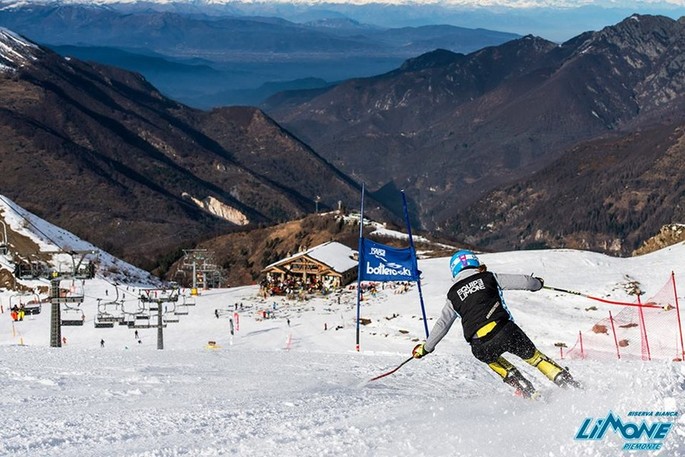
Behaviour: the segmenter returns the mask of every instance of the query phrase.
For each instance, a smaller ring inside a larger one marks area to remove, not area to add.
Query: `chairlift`
[[[75,279],[93,279],[95,276],[95,264],[90,260],[86,259],[86,255],[95,254],[95,251],[73,251],[69,253],[71,255],[72,265],[71,264],[72,269],[71,273]],[[74,256],[80,253],[80,257],[77,262]]]
[[[128,327],[134,329],[142,329],[157,328],[160,326],[156,324],[152,324],[148,321],[143,323],[141,322],[135,321],[137,322],[129,322]],[[161,326],[162,328],[166,328],[168,324],[164,323]]]
[[[139,325],[142,320],[149,322],[150,315],[143,302],[139,299],[137,303],[137,309],[134,311],[126,311],[124,302],[122,299],[121,306],[121,318],[119,321],[119,325],[125,325],[131,328],[135,326],[139,328],[144,328]]]
[[[89,261],[85,261],[87,262],[77,265],[76,269],[73,276],[77,279],[93,279],[95,276],[95,265]]]
[[[143,323],[135,321],[133,321],[128,323],[128,328],[135,329],[143,329],[150,328],[152,327],[149,322]]]
[[[105,313],[101,313],[99,311],[95,318],[95,321],[99,323],[111,323],[113,324],[119,322],[123,320],[123,316],[111,315],[113,314]]]
[[[123,304],[116,301],[101,302],[102,299],[98,299],[97,313],[96,320],[101,323],[111,323],[120,322],[124,317],[123,308]]]
[[[17,307],[16,303],[12,304],[14,298],[19,300],[19,307],[23,310],[25,315],[32,315],[39,314],[42,309],[42,304],[38,295],[36,294],[18,294],[9,296],[9,305],[10,309]],[[25,305],[22,301],[22,298],[27,298],[32,297]]]
[[[67,303],[82,303],[84,299],[84,293],[83,286],[78,284],[76,281],[72,280],[72,282],[69,288],[59,287],[59,294],[60,302]]]
[[[40,314],[42,307],[42,303],[38,295],[34,294],[32,299],[27,302],[24,306],[24,310],[26,315],[31,315]]]
[[[14,276],[19,279],[27,280],[36,278],[36,276],[32,263],[24,261],[19,261],[15,263],[14,272]]]
[[[135,315],[131,313],[124,313],[121,320],[119,321],[119,325],[125,325],[129,326],[133,323],[135,322]]]
[[[180,317],[179,319],[178,315],[173,314],[163,315],[163,322],[166,323],[176,323],[180,322]]]
[[[126,321],[129,328],[150,328],[154,326],[150,322],[150,314],[143,301],[139,300],[138,303],[138,311],[131,313],[126,313],[127,318]]]
[[[137,309],[134,311],[126,311],[126,306],[124,301],[122,299],[121,304],[121,309],[122,319],[119,321],[120,325],[126,325],[130,327],[135,324],[139,316],[144,316],[143,318],[149,318],[149,314],[140,300],[138,300],[137,305]]]
[[[84,325],[85,319],[85,315],[83,311],[79,308],[75,308],[67,306],[61,309],[61,326],[80,326]]]
[[[195,306],[195,301],[191,299],[190,300],[184,295],[181,297],[183,298],[182,303],[175,307],[174,312],[174,314],[179,315],[188,315],[189,311],[188,307],[191,306]]]
[[[112,321],[104,320],[99,316],[97,316],[94,320],[94,327],[97,328],[113,328],[116,321]]]

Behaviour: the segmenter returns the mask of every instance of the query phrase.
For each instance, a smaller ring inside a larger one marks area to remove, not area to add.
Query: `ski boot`
[[[535,367],[549,379],[557,385],[557,386],[565,388],[571,387],[576,388],[581,388],[581,384],[574,380],[567,368],[562,367],[537,349],[532,357],[524,361]]]
[[[563,388],[567,388],[571,387],[572,388],[581,389],[582,385],[572,377],[572,376],[566,369],[558,373],[555,377],[553,381],[556,385]]]
[[[535,399],[539,397],[539,394],[531,383],[524,377],[521,374],[518,370],[514,368],[508,372],[507,376],[503,378],[503,382],[511,386],[515,389],[515,395],[525,398]]]

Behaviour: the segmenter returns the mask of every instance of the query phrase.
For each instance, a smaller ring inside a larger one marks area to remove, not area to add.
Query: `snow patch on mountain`
[[[202,200],[193,197],[186,193],[182,195],[190,200],[201,208],[217,217],[238,225],[246,225],[250,222],[246,215],[235,208],[222,202],[214,197],[210,196]]]
[[[34,52],[39,49],[36,45],[11,31],[0,26],[0,71],[15,70],[26,65],[36,59]]]

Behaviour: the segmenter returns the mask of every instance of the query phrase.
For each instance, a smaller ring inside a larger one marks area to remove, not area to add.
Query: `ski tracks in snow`
[[[503,450],[509,455],[551,456],[602,456],[619,453],[622,443],[613,434],[600,443],[573,440],[579,426],[586,417],[603,417],[611,410],[621,415],[634,410],[675,410],[684,402],[685,367],[667,363],[571,361],[574,374],[588,387],[581,391],[559,389],[533,370],[517,363],[543,392],[544,402],[517,398],[487,367],[466,354],[437,353],[420,360],[412,360],[395,373],[358,388],[359,384],[400,364],[406,354],[323,353],[288,351],[254,352],[190,350],[186,351],[106,352],[94,359],[92,350],[3,347],[0,379],[6,393],[0,399],[4,420],[0,432],[0,454],[16,457],[53,456],[130,456],[137,457],[238,455],[243,456],[466,456],[501,457]],[[685,451],[685,425],[680,418],[664,446],[664,455],[682,455]]]

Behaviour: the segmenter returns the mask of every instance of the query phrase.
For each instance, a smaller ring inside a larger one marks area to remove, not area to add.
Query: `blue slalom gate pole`
[[[429,333],[424,303],[421,286],[420,274],[418,268],[418,264],[416,252],[413,242],[412,234],[411,229],[408,212],[406,197],[404,190],[401,191],[403,202],[403,206],[404,214],[406,222],[410,246],[413,256],[412,255],[415,270],[417,273],[417,284],[420,300],[421,310],[423,319],[426,338],[428,338]]]
[[[362,267],[361,263],[363,246],[362,242],[363,234],[364,206],[364,195],[365,187],[362,182],[361,196],[360,215],[359,242],[358,243],[358,269],[357,292],[357,307],[356,330],[356,351],[360,352],[360,317],[361,295],[361,272]]]

